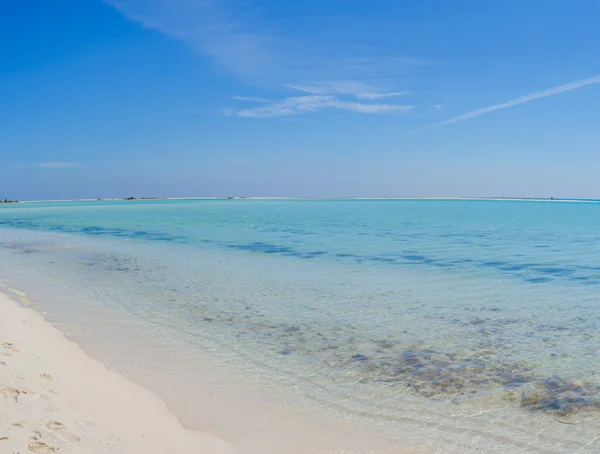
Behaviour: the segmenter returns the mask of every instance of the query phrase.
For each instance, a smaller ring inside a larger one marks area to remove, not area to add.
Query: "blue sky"
[[[245,195],[306,196],[539,196],[600,198],[600,4],[597,0],[526,2],[521,0],[479,1],[306,0],[302,1],[262,0],[23,0],[3,4],[0,18],[0,197],[35,199],[141,196]]]

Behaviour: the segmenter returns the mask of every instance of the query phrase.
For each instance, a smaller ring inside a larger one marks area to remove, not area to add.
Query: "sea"
[[[381,199],[375,200],[243,199],[179,199],[25,203],[0,205],[0,291],[39,311],[92,356],[160,395],[187,428],[213,432],[252,453],[394,453],[407,452],[600,453],[600,203],[593,201]]]

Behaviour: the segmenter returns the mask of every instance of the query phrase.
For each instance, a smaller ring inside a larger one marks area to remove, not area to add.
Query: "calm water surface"
[[[504,452],[600,452],[600,204],[511,201],[364,200],[360,201],[254,200],[182,200],[178,201],[86,202],[27,204],[0,207],[0,270],[5,283],[14,285],[27,271],[47,276],[117,314],[120,322],[152,334],[166,349],[207,350],[221,362],[268,374],[275,386],[291,387],[316,405],[325,406],[344,417],[370,422],[394,435],[400,426],[435,427],[446,443],[486,442],[486,449]]]

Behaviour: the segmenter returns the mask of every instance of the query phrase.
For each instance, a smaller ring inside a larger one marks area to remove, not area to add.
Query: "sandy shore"
[[[194,432],[184,429],[176,417],[169,412],[166,405],[160,398],[87,356],[82,349],[68,339],[33,309],[22,307],[0,293],[0,453],[49,453],[53,452],[94,453],[188,453],[229,454],[235,452],[232,446],[212,435]]]

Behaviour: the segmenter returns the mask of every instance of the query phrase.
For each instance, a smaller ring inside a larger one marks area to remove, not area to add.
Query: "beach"
[[[64,334],[43,319],[41,315],[32,309],[23,307],[0,293],[0,419],[0,453],[36,453],[69,452],[86,454],[111,453],[186,453],[231,454],[235,452],[232,446],[212,435],[184,429],[176,417],[169,412],[165,403],[155,395],[87,356],[83,350],[66,338]]]
[[[27,293],[0,285],[0,448],[0,452],[69,453],[95,454],[108,453],[131,454],[142,453],[247,454],[364,454],[371,453],[400,454],[435,453],[431,446],[406,446],[406,440],[387,440],[383,434],[363,431],[358,426],[334,419],[322,413],[289,406],[292,399],[273,393],[267,384],[244,380],[230,371],[226,374],[219,370],[203,371],[204,382],[198,383],[197,379],[186,385],[180,383],[176,389],[166,390],[160,376],[160,392],[176,403],[173,394],[184,394],[183,401],[190,399],[187,405],[175,405],[179,415],[196,421],[205,420],[201,428],[196,424],[183,425],[158,395],[137,383],[152,383],[159,375],[156,370],[166,367],[160,358],[154,358],[155,364],[137,373],[127,370],[136,378],[135,382],[111,369],[102,361],[94,359],[66,334],[44,318],[37,303],[30,300]],[[209,426],[231,438],[226,440],[212,433]],[[199,400],[205,404],[204,408],[197,407]],[[119,356],[113,350],[112,359]],[[100,351],[110,350],[100,346]]]

